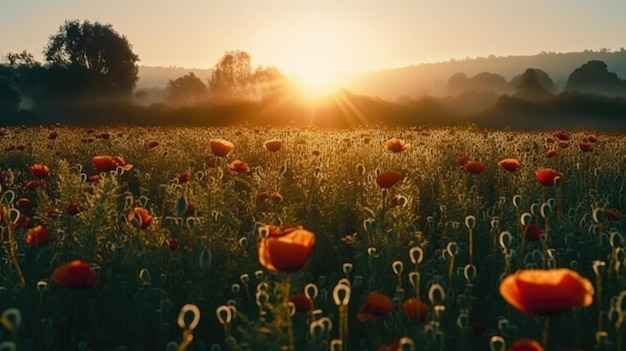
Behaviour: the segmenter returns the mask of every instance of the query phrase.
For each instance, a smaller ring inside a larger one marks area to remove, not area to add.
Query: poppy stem
[[[286,308],[286,317],[288,336],[288,344],[289,342],[288,350],[291,351],[295,350],[294,345],[295,344],[294,340],[293,325],[291,313],[291,310],[288,308]],[[287,274],[284,284],[284,290],[283,294],[284,304],[287,307],[289,302],[290,288],[291,278],[291,274]]]
[[[8,211],[4,207],[2,213],[2,220],[6,225],[8,236],[9,249],[9,253],[10,259],[13,265],[17,275],[18,283],[21,288],[25,288],[26,285],[24,276],[19,265],[16,248],[17,248],[17,243],[15,239],[14,224],[8,217]]]
[[[549,349],[548,346],[548,341],[550,322],[550,317],[546,316],[548,317],[544,317],[544,324],[543,329],[542,342],[545,350]]]

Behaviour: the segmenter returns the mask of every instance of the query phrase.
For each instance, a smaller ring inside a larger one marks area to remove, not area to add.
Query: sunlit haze
[[[227,50],[243,50],[251,54],[254,65],[274,65],[289,75],[296,75],[308,85],[322,85],[344,74],[470,57],[494,55],[530,55],[545,51],[564,52],[606,48],[618,51],[624,44],[626,0],[606,0],[598,2],[586,0],[518,0],[512,1],[490,0],[463,1],[453,0],[345,0],[339,1],[243,0],[231,1],[193,0],[181,2],[158,0],[144,1],[24,0],[4,0],[0,14],[0,55],[28,50],[39,59],[49,36],[55,33],[65,20],[77,19],[111,24],[116,31],[126,36],[141,60],[138,64],[152,66],[180,66],[190,68],[208,68],[214,65]]]

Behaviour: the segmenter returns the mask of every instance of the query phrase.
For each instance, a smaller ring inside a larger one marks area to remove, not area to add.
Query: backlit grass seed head
[[[393,272],[397,275],[400,275],[403,271],[404,266],[402,261],[397,260],[393,262],[392,263],[392,268]]]
[[[342,266],[343,273],[346,275],[350,275],[351,271],[352,271],[353,265],[350,263],[344,263]]]
[[[219,323],[223,325],[231,322],[233,315],[231,307],[227,305],[220,305],[216,310],[216,315]]]
[[[416,265],[421,263],[423,259],[424,255],[424,252],[422,248],[418,246],[414,246],[416,247],[412,247],[409,251],[409,258],[412,264]]]
[[[333,300],[336,306],[343,306],[348,304],[350,300],[351,291],[351,287],[349,285],[343,284],[337,284],[333,289]]]
[[[313,283],[309,283],[305,285],[304,289],[304,293],[307,298],[313,301],[314,300],[317,298],[319,290],[318,289],[317,285]]]
[[[446,297],[446,293],[444,288],[441,284],[437,283],[433,283],[435,284],[432,284],[428,291],[428,297],[431,304],[432,305],[442,305],[445,303]]]
[[[196,305],[192,304],[187,304],[182,307],[180,311],[177,319],[177,323],[180,328],[184,330],[194,330],[198,325],[200,321],[201,314],[199,309]]]

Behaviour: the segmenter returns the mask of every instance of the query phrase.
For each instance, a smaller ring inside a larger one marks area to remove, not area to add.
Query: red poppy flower
[[[264,146],[267,150],[271,152],[275,152],[279,151],[282,145],[282,141],[281,140],[273,139],[264,142]]]
[[[619,210],[615,209],[605,209],[604,213],[608,221],[617,221],[622,219],[623,218],[623,214]]]
[[[511,346],[510,351],[544,351],[544,349],[541,344],[537,341],[531,339],[523,338],[515,341]]]
[[[101,176],[97,174],[88,177],[87,180],[90,183],[97,183],[101,180]]]
[[[501,281],[499,288],[500,293],[509,304],[521,311],[531,315],[553,315],[578,306],[588,307],[593,301],[593,295],[594,291],[591,282],[574,271],[567,268],[545,270],[540,269],[522,270],[508,276]]]
[[[587,137],[587,139],[590,143],[594,143],[597,142],[597,136],[594,134],[589,134]]]
[[[183,217],[186,218],[190,217],[195,215],[196,207],[195,205],[191,203],[187,203],[187,207],[184,213],[183,212]]]
[[[210,139],[210,144],[212,151],[215,156],[221,157],[225,157],[229,155],[234,149],[234,144],[228,141],[221,139],[212,139],[211,141]]]
[[[510,158],[506,158],[501,160],[497,163],[499,167],[506,170],[511,172],[515,172],[520,169],[522,165],[521,164],[517,159]]]
[[[41,179],[47,177],[50,173],[50,169],[47,165],[39,164],[34,164],[29,167],[29,172],[35,177]]]
[[[118,166],[123,168],[126,172],[132,169],[133,165],[125,162],[125,160],[120,156],[116,156],[102,155],[100,156],[96,156],[92,158],[92,164],[96,170],[96,171],[101,172],[107,172],[116,170]]]
[[[306,263],[311,253],[316,240],[315,234],[302,228],[301,226],[280,228],[275,226],[268,226],[269,236],[261,238],[258,247],[258,257],[261,265],[269,270],[289,273],[298,271],[302,269]]]
[[[236,174],[243,173],[247,173],[251,170],[248,164],[245,162],[241,160],[234,160],[228,165],[228,169],[230,173],[234,175]]]
[[[16,149],[21,151],[25,150],[28,146],[28,145],[24,143],[21,143],[16,146]]]
[[[554,149],[550,149],[552,150],[548,150],[545,155],[546,155],[547,158],[551,158],[557,155],[558,154],[558,150]]]
[[[178,180],[179,184],[182,184],[187,182],[193,178],[193,176],[191,172],[189,171],[185,171],[176,175],[176,177]]]
[[[582,152],[588,152],[593,151],[593,144],[586,142],[581,142],[577,144],[579,148]]]
[[[19,198],[19,199],[15,201],[15,208],[21,211],[25,209],[29,209],[32,208],[33,203],[32,202],[30,199],[26,198]]]
[[[96,135],[97,140],[98,139],[102,139],[106,140],[110,139],[110,133],[102,132],[104,133],[100,133]]]
[[[207,167],[214,168],[216,167],[216,158],[212,156],[207,156],[203,158],[207,166]]]
[[[562,131],[557,131],[553,133],[553,136],[560,140],[565,141],[570,140],[571,137],[570,137],[569,133]]]
[[[58,137],[58,133],[54,131],[50,132],[48,137],[50,140],[54,140]]]
[[[299,293],[293,295],[289,297],[288,301],[294,303],[296,312],[303,313],[309,312],[311,310],[312,306],[311,300],[304,294],[303,293]]]
[[[153,217],[150,215],[147,209],[140,207],[136,207],[129,213],[128,217],[129,221],[133,220],[135,218],[139,218],[140,222],[140,227],[143,229],[147,228],[152,222]]]
[[[565,175],[562,173],[550,168],[541,168],[535,171],[537,181],[542,185],[547,186],[554,186],[557,179],[561,181],[565,180]]]
[[[66,209],[67,213],[72,216],[74,216],[80,212],[79,204],[78,203],[74,201],[71,201],[67,204]]]
[[[95,285],[98,281],[98,277],[92,269],[89,263],[79,260],[74,260],[58,267],[54,271],[52,275],[52,281],[76,290],[83,290]]]
[[[154,148],[160,145],[161,144],[157,141],[151,141],[146,143],[146,147],[150,149]]]
[[[417,324],[426,320],[428,314],[430,309],[428,305],[416,298],[409,298],[403,302],[403,310],[411,322]]]
[[[531,241],[535,241],[539,240],[540,236],[541,235],[545,233],[545,231],[534,224],[530,224],[523,228],[523,236],[525,240]]]
[[[471,159],[467,156],[458,156],[456,159],[456,163],[462,166],[463,166]]]
[[[180,243],[178,239],[174,238],[170,238],[166,240],[166,243],[171,252],[176,251],[179,246]]]
[[[357,319],[361,322],[365,322],[370,320],[384,317],[390,313],[393,309],[393,305],[391,299],[385,295],[380,293],[374,292],[370,292],[367,297],[367,300],[364,306],[363,305],[357,314]]]
[[[47,245],[50,241],[50,234],[48,230],[45,226],[41,225],[37,225],[29,230],[26,234],[25,240],[26,244],[32,247],[37,247]]]
[[[40,187],[42,185],[40,181],[36,180],[32,180],[25,183],[24,187],[26,190],[30,190],[33,191]]]
[[[411,144],[410,143],[406,143],[404,140],[398,139],[394,137],[386,141],[385,142],[386,149],[392,152],[397,153],[404,151],[410,148]]]
[[[477,174],[482,173],[485,169],[485,164],[479,161],[471,160],[465,163],[463,167],[468,172],[473,174]]]
[[[382,188],[389,188],[393,186],[397,183],[403,178],[402,174],[396,171],[390,170],[383,172],[377,176],[376,181],[377,185]]]

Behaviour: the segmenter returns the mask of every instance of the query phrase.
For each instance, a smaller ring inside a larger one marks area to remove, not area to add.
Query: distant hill
[[[139,73],[138,71],[139,79],[136,88],[138,89],[165,88],[169,80],[173,80],[192,72],[206,83],[207,79],[210,77],[211,71],[210,69],[192,69],[180,67],[165,67],[143,66],[139,66]]]
[[[562,91],[570,74],[579,67],[591,60],[603,61],[611,72],[615,72],[621,79],[626,79],[626,49],[613,52],[608,50],[561,53],[543,52],[535,55],[521,56],[494,56],[462,59],[443,62],[420,64],[394,69],[375,71],[354,75],[346,78],[345,88],[358,94],[376,97],[391,101],[396,101],[401,97],[408,97],[413,98],[426,95],[437,97],[446,96],[446,84],[451,76],[460,72],[471,77],[483,72],[487,72],[500,75],[509,81],[515,77],[522,74],[529,68],[539,69],[547,73],[554,83],[556,92]],[[165,88],[168,80],[178,78],[188,73],[192,72],[206,83],[211,73],[211,69],[191,69],[180,67],[159,67],[139,66],[139,74],[138,89],[153,88]]]
[[[400,68],[369,72],[348,77],[345,88],[360,94],[375,96],[388,100],[395,101],[401,96],[414,97],[425,95],[429,95],[437,97],[444,96],[447,81],[452,75],[461,72],[469,76],[473,76],[482,72],[488,72],[500,75],[509,80],[522,73],[529,68],[539,69],[547,73],[554,82],[557,91],[561,91],[564,87],[570,74],[576,69],[591,60],[598,60],[606,63],[610,71],[616,73],[621,79],[626,79],[626,48],[619,51],[612,52],[608,50],[561,53],[547,52],[526,56],[494,56],[462,59],[443,62],[414,65]]]

